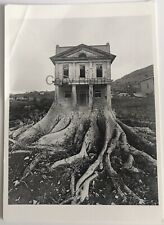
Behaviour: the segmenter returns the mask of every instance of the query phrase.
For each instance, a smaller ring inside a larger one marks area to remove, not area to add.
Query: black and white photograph
[[[157,166],[157,131],[156,114],[155,59],[153,31],[153,19],[151,15],[130,15],[91,17],[66,17],[53,17],[34,18],[36,14],[42,15],[46,12],[44,6],[37,10],[31,6],[24,6],[17,13],[21,15],[8,21],[8,47],[9,57],[8,62],[9,70],[8,87],[9,91],[8,130],[8,205],[110,205],[114,207],[114,205],[159,205]]]

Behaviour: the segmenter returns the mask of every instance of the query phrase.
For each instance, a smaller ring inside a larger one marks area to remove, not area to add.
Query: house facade
[[[110,46],[108,42],[106,45],[100,45],[90,46],[82,44],[75,46],[70,46],[60,47],[58,44],[56,47],[56,55],[49,57],[53,63],[55,67],[55,77],[54,81],[55,89],[55,99],[58,103],[73,107],[83,106],[88,107],[92,107],[98,105],[102,105],[107,104],[109,107],[111,104],[111,65],[116,56],[110,53]]]
[[[154,91],[154,78],[152,77],[148,77],[150,78],[147,78],[141,81],[140,85],[141,89],[141,93],[144,95],[152,94]]]

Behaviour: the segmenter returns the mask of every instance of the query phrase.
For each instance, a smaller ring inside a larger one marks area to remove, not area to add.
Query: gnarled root
[[[120,127],[120,130],[122,130],[121,139],[121,145],[120,145],[122,150],[126,153],[128,153],[134,157],[135,159],[136,160],[140,162],[138,163],[142,163],[146,165],[149,170],[149,171],[154,172],[155,169],[155,172],[157,167],[157,163],[156,159],[155,159],[145,152],[143,151],[138,150],[134,147],[129,145],[127,140],[126,135]]]
[[[81,204],[87,197],[88,199],[89,191],[89,186],[90,182],[98,176],[98,170],[97,172],[98,167],[101,169],[103,169],[103,158],[108,146],[108,144],[112,136],[114,127],[115,127],[115,122],[112,114],[108,113],[106,113],[105,116],[106,125],[105,140],[104,145],[98,157],[94,162],[94,163],[90,165],[88,169],[86,171],[78,181],[76,185],[75,193],[75,197],[73,201],[73,204],[77,203],[77,201],[80,201]]]
[[[140,150],[145,152],[155,158],[156,158],[156,145],[153,143],[149,141],[142,136],[139,136],[132,127],[130,127],[123,123],[119,120],[117,118],[117,121],[118,123],[125,133],[129,144],[134,146],[136,148]]]
[[[131,204],[129,199],[133,199],[134,204],[145,204],[145,200],[140,196],[140,192],[135,192],[131,186],[126,181],[126,176],[121,176],[125,174],[132,176],[136,176],[135,179],[146,171],[148,171],[154,176],[156,173],[157,163],[155,158],[155,148],[154,144],[144,138],[137,135],[136,130],[138,133],[140,129],[134,129],[124,124],[120,121],[116,119],[111,110],[107,109],[103,111],[96,110],[90,111],[88,115],[83,112],[69,112],[68,115],[58,112],[54,117],[54,106],[52,106],[46,117],[36,124],[17,136],[16,140],[10,139],[10,144],[22,147],[18,148],[10,153],[10,156],[15,155],[20,155],[22,149],[22,153],[29,154],[37,154],[25,169],[21,178],[17,184],[19,184],[33,172],[39,163],[48,159],[49,157],[49,162],[47,167],[50,174],[52,174],[61,169],[69,168],[70,183],[69,187],[70,191],[66,199],[60,199],[59,204],[84,204],[84,202],[89,201],[90,192],[93,186],[91,185],[93,181],[97,182],[100,177],[100,174],[107,173],[109,182],[121,198],[121,204]],[[146,168],[140,165],[146,165]],[[151,130],[147,131],[151,134]],[[116,158],[118,162],[114,160]]]
[[[142,199],[131,190],[129,189],[131,188],[127,187],[121,177],[113,168],[110,161],[110,154],[108,151],[108,153],[105,160],[106,164],[106,167],[110,177],[113,183],[114,187],[117,191],[117,193],[121,196],[123,204],[124,203],[128,202],[127,201],[127,195],[129,195],[139,204],[144,204],[144,200]]]
[[[96,123],[96,119],[94,116],[91,120],[90,125],[87,132],[86,133],[83,142],[80,152],[77,154],[61,160],[57,161],[52,165],[51,166],[51,171],[58,167],[59,166],[70,164],[71,164],[80,159],[82,160],[84,158],[88,157],[88,154],[93,147],[95,146],[95,142],[97,141],[98,135],[98,131]],[[80,131],[82,131],[82,129],[80,126]],[[78,133],[79,135],[79,131],[78,129]]]

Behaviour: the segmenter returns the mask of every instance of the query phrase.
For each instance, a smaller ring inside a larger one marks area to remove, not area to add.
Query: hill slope
[[[137,92],[137,90],[139,87],[140,82],[145,79],[150,77],[154,76],[154,72],[153,65],[150,65],[150,66],[140,69],[137,70],[131,73],[126,75],[119,79],[115,80],[112,84],[112,90],[115,92],[126,92],[127,89],[129,85],[132,86]]]

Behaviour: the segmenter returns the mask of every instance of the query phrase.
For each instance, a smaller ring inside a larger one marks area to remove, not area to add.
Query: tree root
[[[76,132],[78,125],[79,127],[80,121],[78,115],[75,115],[74,117],[66,128],[61,130],[61,131],[50,133],[41,137],[37,142],[38,145],[44,145],[57,146],[64,146],[65,143],[69,141],[73,141],[73,138]]]
[[[128,173],[132,175],[143,173],[147,170],[156,176],[157,163],[155,158],[156,154],[154,144],[137,134],[140,129],[130,127],[117,120],[111,111],[106,108],[103,112],[98,110],[90,111],[88,115],[82,112],[69,112],[68,115],[59,112],[58,111],[54,117],[54,105],[53,105],[47,115],[38,123],[16,136],[16,140],[10,139],[11,145],[15,145],[19,147],[13,150],[10,155],[15,154],[28,154],[33,153],[37,154],[29,165],[26,167],[20,180],[15,186],[17,186],[27,178],[41,161],[51,157],[51,162],[49,168],[49,173],[61,167],[70,167],[72,172],[70,175],[70,197],[58,204],[82,204],[89,199],[92,182],[98,180],[100,173],[107,172],[110,181],[113,187],[121,198],[121,204],[129,204],[129,199],[132,198],[136,204],[145,204],[145,201],[129,187],[123,179],[121,174]],[[119,160],[118,166],[114,165],[114,156]],[[55,158],[55,154],[60,156],[57,161]],[[146,165],[146,169],[144,166],[140,168],[140,164]],[[61,153],[66,153],[64,158]],[[152,133],[149,129],[148,133]]]
[[[24,171],[23,175],[20,181],[22,181],[26,178],[28,177],[26,176],[29,176],[35,168],[36,166],[41,160],[46,159],[47,155],[45,151],[44,153],[40,153],[36,156],[34,160],[32,160],[32,162],[28,165]]]
[[[92,119],[91,124],[88,130],[85,135],[82,146],[81,151],[77,154],[61,160],[57,161],[52,165],[50,169],[51,171],[55,169],[59,166],[68,165],[68,164],[70,165],[78,160],[88,157],[88,154],[91,149],[92,148],[93,148],[96,139],[97,133],[97,129],[95,121],[95,119]]]
[[[127,137],[128,143],[138,149],[145,152],[155,158],[156,158],[156,145],[146,139],[145,138],[138,135],[133,128],[126,125],[119,120],[117,118],[117,121],[118,123],[125,133]]]
[[[123,182],[121,182],[120,178],[117,173],[113,168],[111,163],[111,159],[110,158],[113,151],[116,147],[122,131],[119,128],[118,130],[118,126],[117,125],[115,132],[116,130],[116,133],[115,138],[112,139],[110,145],[109,145],[107,150],[107,154],[105,158],[105,162],[106,168],[108,172],[114,186],[118,193],[121,197],[123,200],[124,203],[126,201],[126,197],[121,188],[122,185],[123,187]]]
[[[132,173],[136,173],[143,172],[142,170],[133,166],[134,160],[134,159],[133,155],[129,154],[128,157],[127,161],[124,163],[122,169],[127,170]]]
[[[51,133],[54,133],[59,132],[67,128],[69,125],[71,121],[71,118],[67,116],[68,117],[65,117],[60,120],[59,121],[54,127],[51,131]]]
[[[77,202],[77,200],[80,200],[80,204],[81,203],[88,197],[89,187],[90,182],[98,176],[98,172],[95,170],[99,169],[97,168],[102,166],[102,164],[103,158],[108,146],[108,144],[112,136],[114,127],[115,127],[115,123],[112,114],[107,114],[109,113],[105,114],[106,124],[106,135],[104,145],[98,157],[93,164],[91,164],[84,174],[82,176],[78,181],[76,185],[75,193],[75,198],[73,202]],[[109,124],[109,120],[110,122],[110,127]]]
[[[19,127],[18,129],[14,130],[10,133],[10,137],[15,139],[16,138],[28,129],[34,125],[33,122],[32,124],[26,125],[22,126],[24,127]]]
[[[31,151],[29,150],[14,150],[16,151],[12,151],[10,154],[10,155],[17,154],[31,154]]]
[[[138,204],[144,204],[144,200],[142,199],[131,190],[129,189],[131,188],[127,187],[120,176],[113,168],[111,165],[110,159],[110,155],[108,152],[108,155],[106,157],[106,163],[107,169],[109,173],[111,179],[113,183],[114,187],[117,191],[120,196],[121,196],[123,204],[124,203],[128,202],[127,201],[127,196],[126,196],[127,194],[131,196]]]
[[[88,200],[89,198],[89,188],[90,184],[98,175],[97,171],[96,173],[95,171],[90,177],[86,178],[86,179],[77,190],[77,188],[76,186],[75,196],[72,201],[72,204],[79,204],[83,202],[85,201],[83,200]]]
[[[147,165],[149,167],[150,171],[152,171],[156,170],[157,166],[157,162],[156,159],[155,159],[146,153],[146,152],[138,150],[134,147],[129,145],[127,140],[126,135],[120,127],[120,130],[122,130],[121,139],[121,145],[120,145],[122,150],[126,153],[130,153],[135,159],[141,163],[143,163]]]

